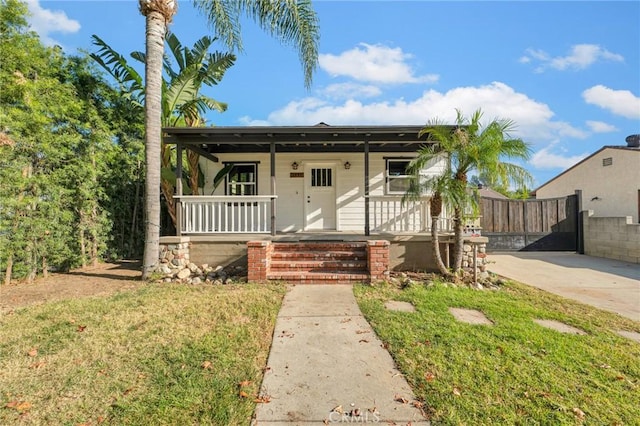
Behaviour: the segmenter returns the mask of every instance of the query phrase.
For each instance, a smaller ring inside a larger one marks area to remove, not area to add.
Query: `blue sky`
[[[249,21],[243,25],[244,51],[219,85],[204,91],[207,95],[229,104],[228,112],[208,114],[208,122],[217,125],[312,125],[321,121],[335,125],[386,124],[425,124],[430,118],[453,121],[456,107],[468,115],[481,106],[487,119],[510,118],[519,125],[514,135],[530,143],[534,154],[526,166],[539,185],[605,145],[624,145],[627,135],[640,133],[640,1],[613,2],[541,1],[446,2],[422,1],[319,1],[313,3],[319,16],[321,35],[319,65],[310,90],[304,87],[302,70],[295,51],[274,41]],[[144,48],[144,18],[139,14],[136,1],[59,1],[29,0],[32,27],[48,43],[60,44],[69,54],[81,49],[93,51],[90,36],[95,33],[123,54]],[[181,0],[171,29],[187,46],[210,31],[204,18],[194,10],[190,1]]]

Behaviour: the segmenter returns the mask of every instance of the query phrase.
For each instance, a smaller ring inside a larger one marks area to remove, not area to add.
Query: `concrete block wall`
[[[582,212],[584,235],[584,244],[585,254],[597,257],[602,257],[640,264],[640,224],[632,222],[632,216],[622,217],[593,217],[594,211],[592,210]]]

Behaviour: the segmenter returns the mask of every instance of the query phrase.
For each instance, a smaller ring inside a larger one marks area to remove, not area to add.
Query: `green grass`
[[[276,316],[285,290],[283,286],[191,286],[169,285],[144,285],[139,290],[121,293],[107,298],[94,298],[60,302],[25,308],[0,318],[0,424],[56,424],[60,425],[99,424],[137,425],[146,424],[211,424],[224,425],[249,424],[268,354]],[[240,389],[239,382],[251,382]],[[240,397],[241,389],[249,397]]]
[[[639,323],[515,283],[509,283],[499,291],[482,291],[438,285],[430,287],[415,285],[402,290],[388,285],[375,287],[357,286],[355,292],[362,311],[386,345],[420,400],[424,402],[428,415],[435,424],[487,425],[492,424],[549,425],[595,424],[600,425],[640,425],[640,344],[616,335],[615,330],[640,331]],[[493,326],[467,324],[456,321],[448,310],[449,306],[481,310],[494,322]],[[572,335],[541,327],[532,319],[554,319],[584,330],[588,335]],[[414,303],[417,313],[390,312],[382,306],[386,300],[399,300]]]

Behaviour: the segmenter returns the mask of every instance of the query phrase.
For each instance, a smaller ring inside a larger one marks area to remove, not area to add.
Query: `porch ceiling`
[[[414,152],[427,142],[425,136],[418,138],[419,133],[423,126],[330,126],[322,124],[314,126],[256,126],[248,127],[240,126],[195,128],[175,127],[162,129],[165,143],[173,144],[194,145],[210,153],[239,152],[269,152],[271,142],[275,142],[278,152],[325,152],[329,150],[333,152],[363,152],[365,141],[369,143],[369,151],[374,152]]]

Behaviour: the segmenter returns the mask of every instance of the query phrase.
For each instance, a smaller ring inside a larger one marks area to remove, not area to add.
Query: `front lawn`
[[[0,318],[0,424],[111,424],[126,425],[157,424],[249,424],[269,351],[275,320],[285,289],[281,286],[192,286],[169,284],[165,285],[145,285],[137,291],[124,292],[107,298],[93,298],[53,303],[21,309]]]
[[[640,332],[639,323],[515,283],[509,283],[499,291],[481,291],[438,284],[428,287],[422,284],[415,284],[402,290],[390,285],[355,287],[355,293],[363,313],[390,351],[434,424],[536,424],[545,425],[602,424],[606,425],[637,424],[640,417],[640,344],[614,334],[615,329]],[[448,310],[449,306],[483,311],[495,325],[473,325],[456,321]],[[553,319],[584,330],[588,335],[565,334],[537,325],[532,319]],[[418,310],[414,313],[389,311],[382,306],[387,299],[411,302]]]

